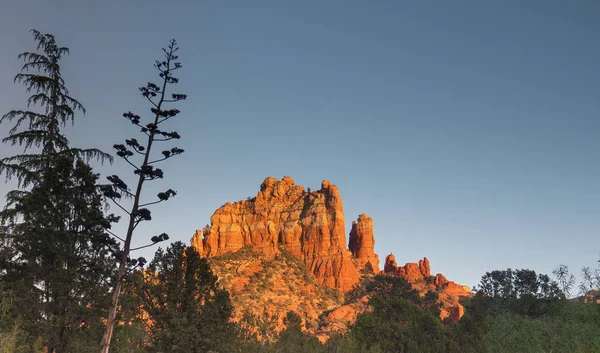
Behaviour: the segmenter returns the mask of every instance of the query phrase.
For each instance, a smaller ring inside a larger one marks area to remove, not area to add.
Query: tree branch
[[[157,125],[158,125],[171,118],[173,117],[171,116],[167,117],[166,117],[162,119],[158,120]]]
[[[135,195],[129,191],[127,190],[121,189],[119,190],[125,193],[130,197],[134,197]]]
[[[158,162],[163,161],[172,157],[174,155],[160,159],[149,162],[146,164],[152,164]],[[163,140],[158,140],[157,138],[157,141],[161,141]]]
[[[124,240],[113,232],[107,229],[106,228],[106,232],[107,232],[115,237],[121,241],[123,242],[126,240]]]
[[[110,197],[110,198],[114,203],[116,205],[120,208],[126,213],[129,215],[130,215],[132,214],[128,211],[115,200],[114,198]]]
[[[149,244],[135,248],[131,248],[130,251],[134,251],[149,247],[154,245],[158,243],[152,243],[150,244]]]
[[[158,105],[151,99],[152,98],[148,96],[146,97],[149,102],[153,105],[158,108]]]
[[[137,170],[141,169],[140,168],[128,160],[129,159],[124,157],[123,159],[134,168]]]
[[[167,200],[156,200],[158,201],[150,202],[145,204],[139,205],[139,207],[143,207],[151,205],[157,204],[161,202],[166,201]]]
[[[139,265],[135,265],[135,266],[128,270],[124,273],[123,278],[124,279],[129,275],[133,273],[138,266]]]

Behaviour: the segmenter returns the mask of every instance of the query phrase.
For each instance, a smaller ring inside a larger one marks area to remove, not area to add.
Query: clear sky
[[[317,189],[324,178],[339,186],[344,200],[347,229],[361,212],[374,218],[377,252],[382,260],[392,251],[399,263],[414,262],[427,255],[435,272],[443,272],[449,279],[473,286],[486,270],[528,267],[548,274],[561,262],[575,269],[596,263],[600,249],[600,4],[597,0],[465,1],[271,1],[3,0],[0,9],[0,111],[24,108],[25,90],[11,81],[22,65],[16,59],[17,53],[34,49],[29,28],[55,34],[59,43],[72,49],[62,67],[70,91],[89,109],[68,132],[73,145],[111,150],[112,145],[138,133],[120,115],[129,110],[141,114],[149,110],[136,89],[156,76],[152,64],[171,37],[180,42],[181,82],[176,88],[189,95],[172,127],[182,135],[180,145],[187,153],[164,165],[166,177],[148,190],[175,188],[180,195],[154,211],[155,221],[139,232],[135,243],[166,230],[173,240],[188,241],[196,229],[205,226],[216,207],[255,195],[264,177],[290,175],[301,185]],[[132,176],[121,162],[99,168],[98,172]],[[20,152],[3,145],[0,157]],[[14,185],[1,183],[2,195]],[[0,126],[0,133],[5,136],[9,126]]]

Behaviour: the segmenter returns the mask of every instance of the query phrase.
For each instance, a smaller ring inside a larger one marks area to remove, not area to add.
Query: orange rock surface
[[[430,267],[430,263],[426,256],[423,260],[419,260],[418,267],[423,277],[429,277],[431,276]]]
[[[426,278],[431,277],[429,260],[425,257],[423,260],[419,260],[419,263],[406,263],[405,266],[398,266],[395,259],[394,255],[390,253],[386,258],[383,272],[387,274],[397,275],[405,279],[410,282],[415,282]]]
[[[453,322],[457,323],[464,314],[464,308],[461,304],[457,304],[452,310],[450,313],[450,318]]]
[[[435,276],[434,283],[436,286],[437,287],[441,287],[449,283],[449,282],[445,276],[440,273],[439,273]]]
[[[235,320],[241,323],[247,313],[267,320],[277,333],[284,327],[283,319],[288,311],[294,311],[302,317],[304,330],[317,335],[323,341],[330,333],[342,330],[368,308],[368,300],[366,296],[355,302],[343,304],[343,298],[338,291],[332,291],[329,287],[345,292],[353,288],[359,282],[359,272],[364,269],[377,273],[400,276],[408,281],[423,295],[429,290],[437,292],[442,305],[441,317],[456,321],[465,313],[459,299],[471,295],[468,288],[447,280],[442,274],[432,276],[429,260],[425,258],[399,267],[393,254],[388,255],[380,272],[378,255],[374,251],[375,242],[372,218],[362,213],[352,225],[347,249],[343,205],[338,188],[327,180],[323,181],[319,190],[312,192],[296,184],[291,177],[285,176],[281,181],[270,176],[264,180],[257,195],[246,200],[225,204],[214,212],[209,225],[194,234],[190,242],[202,256],[210,258],[212,267],[232,296]],[[362,272],[365,279],[369,273]]]
[[[267,256],[272,256],[279,252],[280,245],[295,256],[302,260],[320,283],[345,291],[351,289],[359,280],[358,268],[353,261],[352,254],[346,249],[345,225],[342,199],[337,187],[326,180],[322,182],[320,190],[309,192],[297,185],[291,177],[287,176],[280,180],[270,177],[264,180],[256,197],[251,199],[223,205],[211,216],[211,225],[196,233],[191,240],[191,244],[204,256],[210,257],[237,251],[246,245],[251,245]]]
[[[349,237],[349,249],[357,260],[358,263],[361,269],[365,268],[375,273],[379,273],[379,258],[377,254],[375,254],[374,249],[375,241],[373,231],[373,222],[372,218],[365,214],[359,215],[358,220],[352,223],[352,228]]]
[[[394,254],[390,253],[386,258],[383,273],[390,275],[400,276],[413,284],[413,288],[417,289],[419,292],[424,293],[429,290],[437,292],[439,297],[438,301],[442,303],[441,314],[441,319],[448,318],[455,322],[459,320],[464,313],[464,308],[460,303],[461,298],[472,296],[472,294],[469,288],[448,280],[445,276],[439,273],[435,276],[431,276],[430,263],[426,257],[417,263],[408,263],[403,266],[397,266]]]

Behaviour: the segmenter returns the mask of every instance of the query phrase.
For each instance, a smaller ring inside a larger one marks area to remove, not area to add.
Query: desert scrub
[[[526,352],[531,353],[551,353],[600,352],[600,305],[590,305],[573,302],[564,302],[562,307],[558,309],[554,314],[533,318],[513,313],[504,313],[488,317],[486,321],[488,331],[485,337],[489,352],[508,353]]]

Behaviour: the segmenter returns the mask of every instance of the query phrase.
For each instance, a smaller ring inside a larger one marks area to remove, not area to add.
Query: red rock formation
[[[383,272],[384,273],[401,277],[412,283],[412,287],[420,292],[422,295],[428,291],[434,291],[438,293],[438,301],[442,304],[440,316],[443,319],[449,317],[453,322],[457,322],[461,318],[464,313],[464,308],[458,302],[463,297],[468,297],[472,295],[469,288],[448,280],[444,275],[438,273],[435,277],[431,275],[429,259],[425,258],[417,263],[408,263],[403,266],[397,266],[394,255],[391,254],[387,256]]]
[[[427,257],[423,257],[425,258],[423,260],[419,260],[418,267],[423,277],[430,277],[431,275],[430,269],[430,265],[429,261]]]
[[[191,246],[194,247],[197,252],[202,256],[204,255],[203,243],[202,238],[202,231],[200,230],[196,230],[196,232],[189,242],[191,242]]]
[[[211,225],[196,233],[191,240],[191,244],[202,251],[203,255],[209,257],[236,251],[246,245],[252,245],[269,257],[279,252],[279,245],[305,262],[310,271],[314,273],[318,281],[331,287],[345,291],[350,289],[359,281],[358,269],[352,260],[352,254],[346,249],[345,226],[342,200],[338,188],[327,180],[323,181],[320,191],[306,192],[302,186],[297,186],[291,177],[286,176],[281,181],[271,177],[266,178],[262,184],[259,192],[255,198],[233,203],[226,203],[211,216]]]
[[[358,264],[361,269],[365,268],[377,273],[379,272],[379,260],[378,255],[374,253],[374,246],[375,242],[373,232],[373,222],[372,218],[365,214],[360,214],[358,220],[352,223],[352,228],[349,237],[349,249],[357,260]]]
[[[401,266],[399,267],[396,263],[394,255],[390,253],[386,258],[383,272],[389,274],[396,275],[402,277],[410,282],[414,282],[431,277],[430,266],[429,260],[425,257],[423,260],[419,260],[419,263],[406,263],[405,266]]]
[[[449,282],[447,279],[443,274],[439,273],[435,276],[434,283],[436,287],[441,287],[449,283]]]
[[[383,272],[387,274],[398,275],[398,268],[397,264],[395,260],[395,256],[391,253],[390,254],[386,256],[385,261],[384,268]]]
[[[449,316],[452,321],[452,322],[456,323],[461,319],[464,314],[464,308],[461,304],[457,304],[451,311],[449,315]]]
[[[399,267],[398,268],[398,274],[409,282],[415,282],[424,278],[421,272],[417,263],[406,263],[405,266]]]
[[[286,258],[287,266],[304,269],[294,258],[300,259],[315,276],[316,282],[345,291],[350,290],[359,281],[359,269],[371,268],[375,273],[379,272],[379,258],[374,252],[373,220],[363,213],[353,224],[347,250],[346,243],[343,204],[338,188],[327,181],[323,181],[320,190],[311,192],[296,184],[292,178],[286,176],[281,180],[269,177],[264,180],[257,195],[247,200],[225,204],[213,213],[210,226],[197,231],[190,242],[202,256],[211,257],[214,265],[220,261],[237,261],[236,267],[221,262],[221,266],[214,266],[221,280],[227,284],[233,299],[237,301],[236,314],[240,319],[246,305],[256,306],[256,298],[250,302],[247,295],[257,288],[252,279],[256,273],[270,273],[265,278],[270,292],[261,294],[270,300],[262,302],[256,314],[278,315],[277,322],[283,325],[283,318],[280,314],[292,310],[316,323],[323,311],[329,312],[324,319],[327,323],[319,329],[323,338],[354,320],[358,314],[368,309],[367,296],[360,301],[342,306],[333,296],[324,301],[317,301],[314,297],[326,297],[327,292],[312,280],[308,283],[304,275],[290,274],[284,269],[273,270],[272,263]],[[458,303],[461,297],[470,295],[469,289],[449,281],[441,274],[432,277],[428,258],[401,266],[397,265],[394,254],[386,256],[383,273],[400,276],[411,282],[413,288],[423,295],[429,290],[436,291],[442,304],[440,317],[458,320],[465,310]],[[235,252],[248,245],[253,247],[252,255],[243,261],[217,256]],[[308,301],[315,301],[316,305],[309,305]],[[279,288],[280,283],[288,283]],[[289,292],[293,286],[294,294]]]
[[[329,337],[329,335],[335,332],[342,332],[346,331],[349,325],[356,321],[357,316],[369,309],[368,300],[369,302],[369,296],[364,296],[353,302],[340,306],[328,312],[325,316],[322,321],[324,325],[320,327],[316,336],[323,344]]]
[[[449,281],[449,282],[441,287],[448,295],[460,297],[469,295],[470,293],[470,289],[466,286],[461,285],[456,283],[452,281]]]

